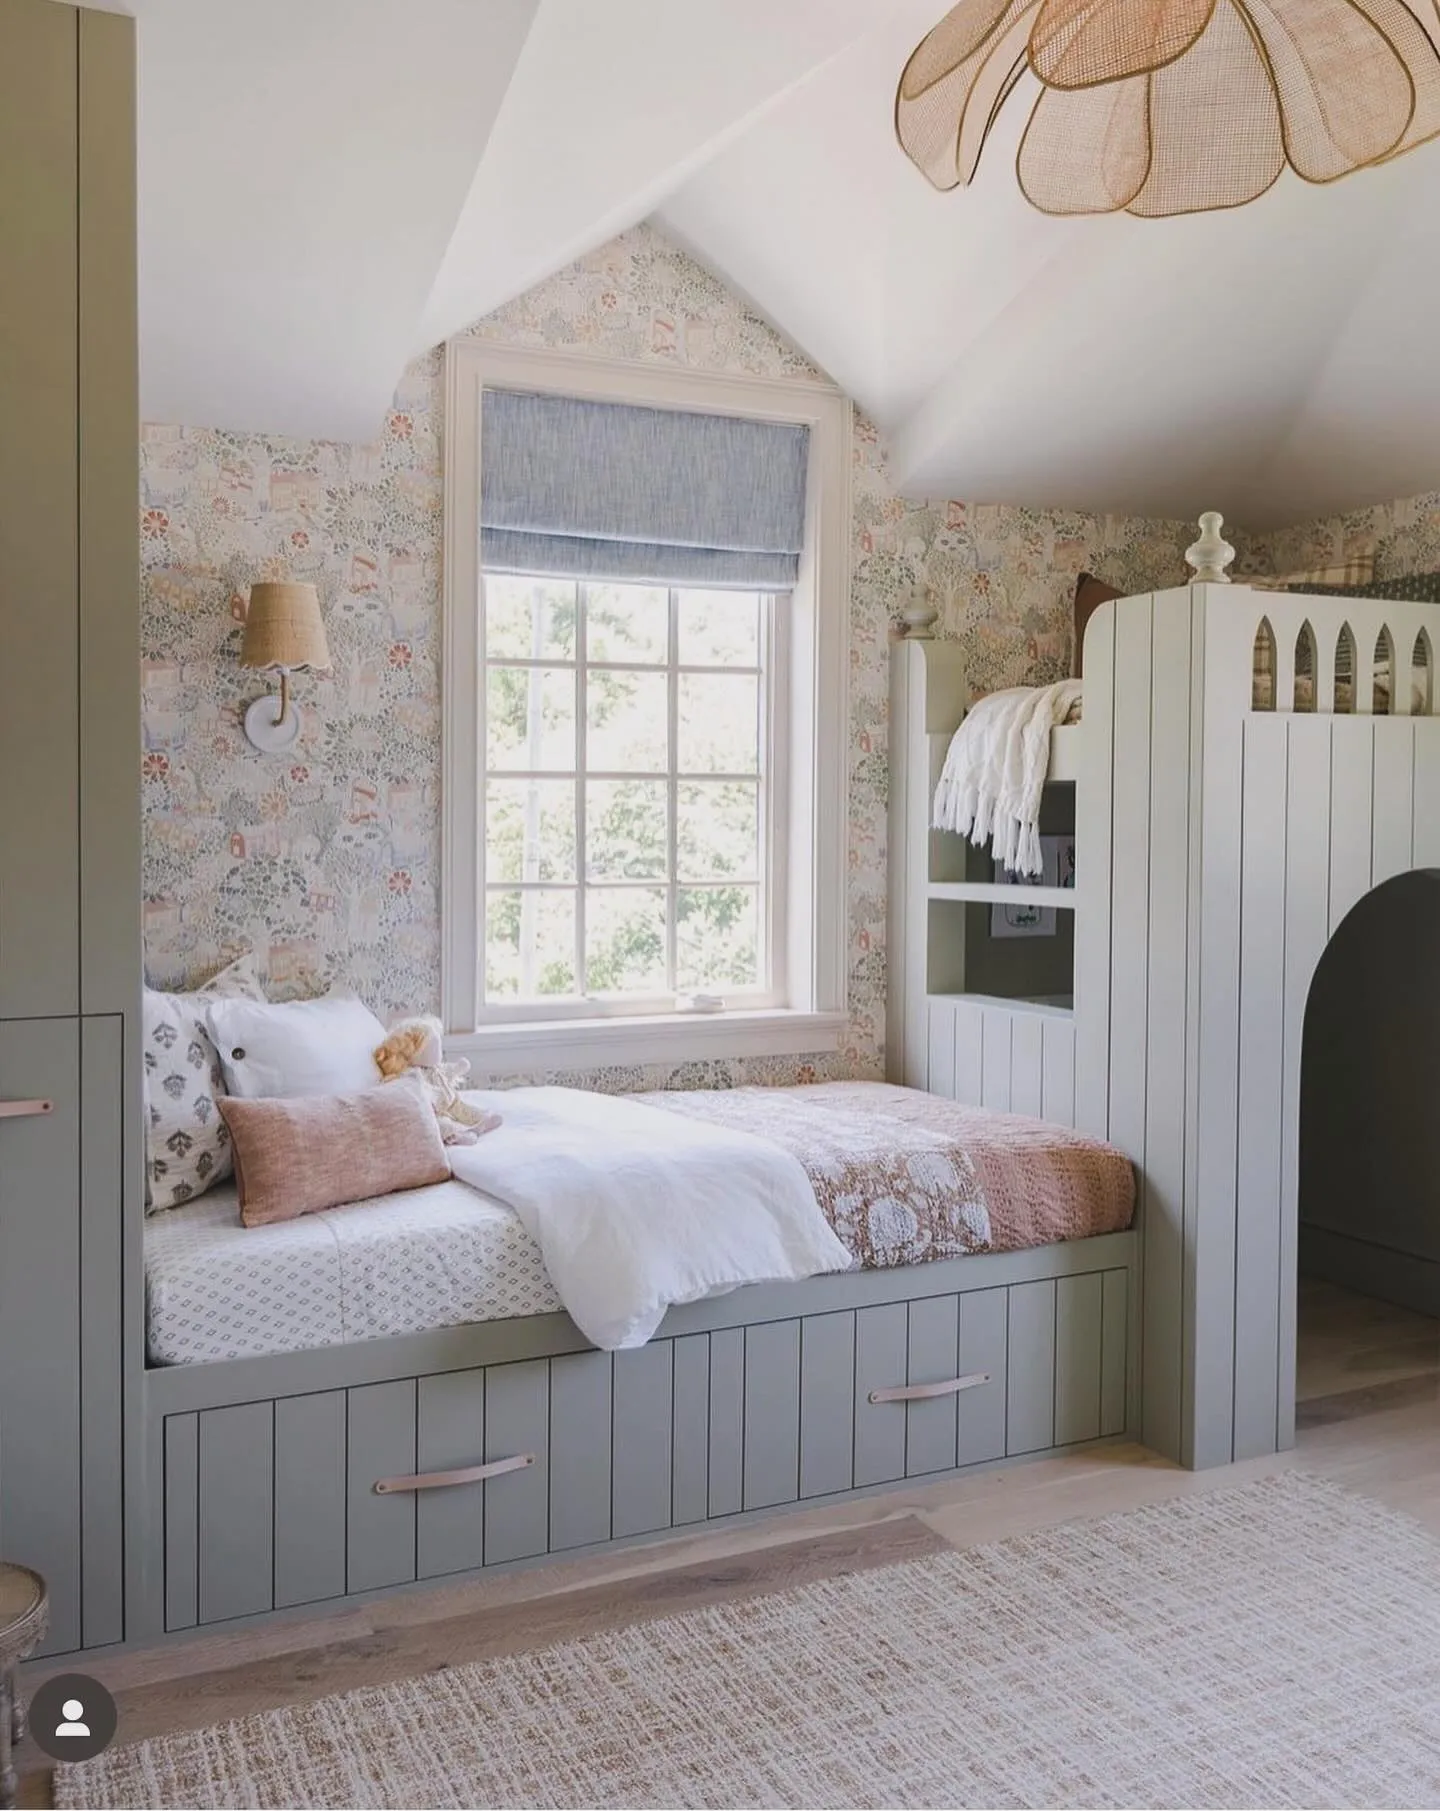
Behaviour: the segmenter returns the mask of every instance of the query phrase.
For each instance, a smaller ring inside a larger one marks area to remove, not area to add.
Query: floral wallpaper
[[[1308,570],[1372,553],[1377,581],[1440,571],[1440,491],[1362,509],[1246,539],[1236,565],[1255,572],[1276,573]]]
[[[354,989],[383,1016],[436,1008],[439,985],[441,357],[437,348],[406,369],[378,442],[350,446],[163,426],[146,427],[141,445],[146,956],[151,983],[173,988],[194,983],[248,946],[258,953],[273,998]],[[887,647],[899,606],[916,587],[928,587],[941,611],[940,632],[966,641],[977,691],[1057,677],[1068,668],[1071,593],[1084,568],[1133,591],[1179,581],[1192,529],[1183,524],[906,499],[895,494],[878,431],[859,416],[854,427],[854,573],[851,602],[849,895],[850,1027],[842,1051],[811,1064],[784,1061],[609,1070],[587,1082],[617,1088],[878,1073],[884,1060]],[[508,343],[593,350],[597,355],[814,381],[814,366],[715,278],[651,227],[638,226],[477,324],[471,332]],[[263,682],[236,664],[246,588],[257,578],[310,579],[320,587],[334,670],[295,679],[304,727],[289,760],[263,759],[245,742],[239,716]]]

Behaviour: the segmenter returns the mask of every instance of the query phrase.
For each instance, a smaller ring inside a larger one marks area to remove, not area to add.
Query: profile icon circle
[[[114,1698],[98,1680],[88,1675],[67,1672],[45,1680],[34,1692],[27,1707],[28,1732],[38,1747],[58,1762],[78,1762],[92,1759],[110,1745],[116,1733],[118,1714]]]

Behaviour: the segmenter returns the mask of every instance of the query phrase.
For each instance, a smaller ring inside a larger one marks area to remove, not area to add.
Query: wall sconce
[[[327,669],[331,661],[316,587],[310,583],[265,582],[252,585],[239,663],[249,669],[279,670],[280,692],[259,697],[248,707],[244,719],[245,732],[252,745],[266,753],[282,752],[292,746],[299,733],[300,715],[289,696],[289,673],[298,668]]]

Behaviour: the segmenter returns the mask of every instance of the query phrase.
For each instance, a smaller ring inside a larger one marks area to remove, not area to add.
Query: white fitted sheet
[[[508,1207],[455,1180],[259,1227],[242,1227],[234,1184],[219,1186],[197,1201],[149,1217],[145,1229],[148,1348],[152,1364],[181,1364],[279,1353],[557,1310],[561,1307],[537,1246]]]

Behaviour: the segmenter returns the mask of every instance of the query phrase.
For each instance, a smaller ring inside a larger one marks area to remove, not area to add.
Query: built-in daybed
[[[496,1565],[521,1563],[1125,1434],[1190,1465],[1214,1464],[1292,1440],[1298,1072],[1308,982],[1331,930],[1367,889],[1406,868],[1440,864],[1440,742],[1430,606],[1196,585],[1104,606],[1086,635],[1084,721],[1055,731],[1042,830],[1073,842],[1076,886],[1019,890],[977,865],[978,852],[929,827],[934,777],[970,699],[960,649],[917,640],[896,647],[892,711],[890,1063],[893,1081],[985,1109],[1025,1114],[1108,1139],[1135,1160],[1140,1195],[1135,1229],[1028,1248],[755,1286],[671,1312],[647,1346],[597,1352],[558,1310],[292,1352],[148,1368],[142,1490],[162,1511],[146,1516],[132,1635],[190,1628]],[[1051,936],[987,938],[994,907],[1014,900],[1056,915]],[[1365,684],[1373,648],[1389,683]]]
[[[991,1185],[993,1244],[1025,1247],[907,1264],[904,1244],[868,1256],[884,1265],[749,1288],[671,1311],[652,1340],[634,1350],[596,1351],[557,1304],[537,1251],[509,1211],[455,1182],[272,1227],[240,1228],[231,1190],[154,1217],[147,1236],[152,1361],[146,1372],[148,1486],[157,1505],[145,1585],[149,1628],[177,1631],[716,1522],[1121,1434],[1127,1426],[1134,1235],[1126,1229],[1086,1237],[1090,1224],[1126,1225],[1133,1201],[1127,1165],[1121,1190],[1112,1169],[1086,1224],[1083,1189],[1060,1195]],[[980,1115],[1002,1130],[976,1164],[1005,1165],[1005,1138],[1019,1136],[1025,1164],[1045,1163],[1045,1134]],[[392,1329],[487,1301],[493,1318],[402,1333]],[[785,1090],[787,1112],[806,1091]]]

